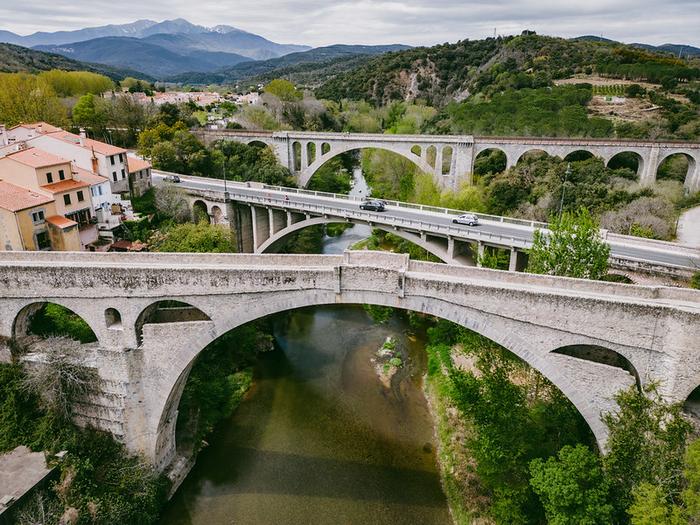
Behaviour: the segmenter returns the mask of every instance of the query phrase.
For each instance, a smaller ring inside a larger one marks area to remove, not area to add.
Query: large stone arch
[[[424,249],[442,261],[449,264],[462,264],[448,256],[447,249],[430,242],[419,235],[399,229],[394,229],[388,226],[372,224],[368,221],[367,222],[355,220],[351,221],[340,218],[324,217],[313,217],[294,223],[287,227],[277,232],[258,247],[255,253],[274,253],[275,247],[290,235],[303,229],[314,225],[346,223],[361,224],[367,224],[375,228],[391,233],[411,242]]]
[[[187,322],[206,321],[210,320],[209,316],[198,307],[188,302],[184,302],[178,299],[164,299],[152,302],[141,311],[136,320],[134,327],[137,342],[140,346],[142,342],[144,324],[164,324],[176,322]]]
[[[646,169],[646,163],[644,155],[638,151],[625,149],[616,152],[610,156],[606,163],[606,166],[609,167],[612,161],[617,157],[624,154],[631,155],[635,156],[637,161],[637,168],[636,173],[638,181],[642,176]]]
[[[322,154],[322,149],[317,153],[315,161],[306,167],[302,167],[299,173],[299,186],[305,188],[308,184],[311,178],[322,165],[329,160],[343,153],[356,150],[371,149],[379,149],[391,152],[400,155],[413,163],[420,169],[426,173],[430,174],[434,174],[437,168],[432,167],[425,159],[410,151],[414,144],[408,144],[406,145],[389,143],[385,144],[376,144],[358,145],[355,143],[350,144],[344,143],[331,143],[330,151]]]
[[[18,309],[12,318],[11,333],[11,339],[18,340],[29,335],[28,329],[32,318],[44,305],[53,304],[63,307],[71,313],[78,316],[89,326],[98,342],[102,341],[100,335],[108,327],[103,316],[95,315],[92,307],[88,304],[90,312],[85,311],[81,306],[85,306],[82,301],[53,299],[45,300],[27,301]]]
[[[396,307],[442,318],[474,331],[504,347],[545,376],[571,401],[586,421],[600,446],[604,446],[607,436],[607,429],[600,419],[600,411],[596,403],[598,399],[585,386],[572,380],[569,367],[561,366],[561,362],[537,351],[538,342],[535,337],[523,338],[525,323],[481,311],[476,308],[462,307],[457,308],[449,301],[435,298],[409,297],[398,303],[395,294],[379,291],[350,291],[339,294],[316,291],[291,291],[261,298],[243,308],[219,309],[209,312],[212,321],[201,326],[196,332],[198,337],[196,347],[186,341],[175,340],[166,348],[171,357],[168,361],[168,376],[155,374],[161,382],[157,390],[157,404],[152,409],[145,435],[152,435],[151,444],[155,449],[144,451],[159,468],[164,468],[175,459],[175,424],[179,402],[190,370],[197,356],[212,342],[226,333],[247,323],[266,316],[307,306],[320,306],[334,304],[367,304]],[[146,334],[145,347],[149,346],[149,337],[158,338],[158,333]],[[164,355],[153,355],[152,359],[162,362]]]
[[[684,185],[688,190],[692,192],[700,190],[700,154],[691,150],[679,149],[677,150],[667,150],[660,154],[657,160],[656,166],[654,168],[654,176],[655,178],[662,163],[670,157],[676,155],[684,155],[688,162],[688,168],[685,179]]]

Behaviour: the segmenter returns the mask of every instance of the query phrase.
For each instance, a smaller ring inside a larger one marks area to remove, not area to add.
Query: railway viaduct
[[[444,135],[401,135],[289,131],[275,132],[228,130],[194,130],[195,134],[207,144],[220,140],[230,140],[248,144],[261,143],[271,148],[281,163],[296,175],[300,187],[306,187],[313,174],[327,161],[341,153],[368,148],[375,148],[394,152],[411,161],[424,172],[432,175],[442,188],[456,189],[463,183],[471,184],[474,162],[478,155],[489,150],[501,150],[505,155],[507,168],[515,165],[522,156],[531,151],[540,151],[562,158],[576,152],[587,152],[602,159],[607,164],[618,154],[631,153],[638,159],[638,179],[643,186],[653,184],[660,164],[671,155],[682,154],[688,159],[688,170],[684,185],[690,193],[700,190],[700,143],[676,141],[623,140],[580,138],[483,137]]]

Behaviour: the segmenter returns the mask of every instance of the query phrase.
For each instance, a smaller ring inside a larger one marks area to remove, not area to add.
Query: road
[[[422,222],[421,230],[430,234],[433,227],[437,235],[441,235],[446,228],[450,229],[449,235],[459,240],[472,241],[491,237],[501,240],[501,244],[521,248],[530,247],[535,229],[527,220],[517,224],[511,224],[509,218],[482,218],[479,226],[471,227],[452,224],[453,215],[443,212],[404,207],[413,205],[402,203],[390,203],[384,212],[359,211],[359,199],[334,198],[329,194],[315,194],[309,191],[298,194],[299,190],[268,187],[248,187],[243,183],[228,183],[227,188],[233,200],[256,199],[262,205],[268,204],[300,211],[313,206],[332,208],[333,213],[343,217],[352,214],[356,220],[359,214],[365,221],[380,224],[395,225],[404,221]],[[661,242],[621,236],[615,236],[614,240],[609,240],[612,257],[658,265],[700,270],[700,251]],[[223,192],[224,184],[223,180],[189,176],[181,176],[180,188],[187,189]],[[156,185],[163,183],[164,173],[153,170],[153,180]],[[415,231],[414,227],[406,226],[410,230]],[[494,239],[492,244],[500,244]]]

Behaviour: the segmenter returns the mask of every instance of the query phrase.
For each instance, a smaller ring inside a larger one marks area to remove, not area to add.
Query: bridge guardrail
[[[447,208],[383,199],[379,199],[391,206],[447,215],[460,215],[464,213],[471,213],[477,216],[481,219],[497,222],[519,225],[530,228],[547,228],[548,224],[543,222],[514,218],[492,215],[479,212],[474,212],[467,210],[459,210]],[[274,191],[288,192],[335,199],[350,200],[360,202],[365,199],[361,197],[352,197],[348,195],[295,188],[288,188],[279,186],[267,185],[263,185],[263,188]]]
[[[346,220],[353,219],[363,222],[379,224],[395,227],[399,226],[406,230],[411,230],[433,234],[440,234],[450,237],[479,241],[508,247],[529,248],[532,244],[530,240],[507,236],[475,229],[467,229],[434,224],[418,220],[384,215],[378,213],[370,214],[361,210],[340,210],[334,207],[314,204],[300,203],[275,198],[239,193],[231,193],[231,198],[245,202],[258,203],[262,205],[277,205],[285,209],[297,209],[302,212],[310,212],[325,216],[332,216],[341,218]]]
[[[602,237],[611,244],[639,246],[646,248],[685,254],[700,260],[700,249],[693,247],[670,242],[611,233],[606,230],[601,230]],[[344,194],[340,194],[256,183],[249,183],[237,181],[231,181],[227,183],[232,187],[249,188],[255,188],[286,193],[293,193],[324,198],[360,202],[365,199],[361,197],[352,197]],[[548,223],[486,214],[470,211],[481,219],[496,222],[505,223],[532,229],[548,229]],[[388,205],[400,208],[416,210],[445,215],[458,215],[466,212],[461,210],[388,200],[384,200]],[[178,175],[180,174],[159,170],[153,172],[169,175]],[[459,237],[464,237],[464,231],[460,231],[461,234],[450,234]],[[438,225],[430,225],[430,229],[436,231]],[[285,207],[289,207],[290,202],[285,202]],[[469,238],[477,240],[475,234]],[[335,209],[332,214],[338,215]]]

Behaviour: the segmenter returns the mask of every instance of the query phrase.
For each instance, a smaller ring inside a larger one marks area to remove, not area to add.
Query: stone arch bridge
[[[529,152],[540,151],[562,158],[576,152],[586,152],[603,159],[606,165],[618,154],[629,153],[637,157],[639,182],[643,185],[653,184],[661,163],[671,155],[682,154],[688,159],[688,169],[684,185],[691,193],[700,190],[700,143],[676,141],[622,140],[582,138],[484,137],[445,135],[404,135],[289,131],[275,132],[228,130],[196,130],[195,134],[207,144],[220,140],[230,140],[249,144],[262,143],[272,148],[280,162],[297,176],[299,187],[306,187],[313,174],[327,161],[344,152],[366,148],[376,148],[394,152],[409,160],[426,173],[432,174],[441,187],[455,189],[465,182],[471,185],[474,162],[478,155],[489,150],[501,150],[505,155],[507,168],[515,165],[522,156]]]
[[[186,460],[178,457],[175,430],[179,400],[195,358],[208,344],[234,328],[265,316],[310,305],[373,304],[410,310],[450,320],[492,339],[544,374],[573,402],[590,426],[600,446],[604,448],[607,432],[600,415],[615,408],[613,394],[631,385],[658,381],[663,395],[669,400],[684,401],[700,383],[700,292],[694,290],[622,285],[410,261],[407,256],[382,252],[347,252],[341,255],[142,254],[44,252],[7,252],[0,254],[0,353],[8,354],[11,343],[26,334],[29,317],[46,301],[63,305],[82,317],[97,335],[98,343],[84,345],[83,363],[98,370],[102,390],[80,406],[79,420],[110,432],[163,471],[176,471]],[[162,301],[181,301],[181,307],[160,307]]]

